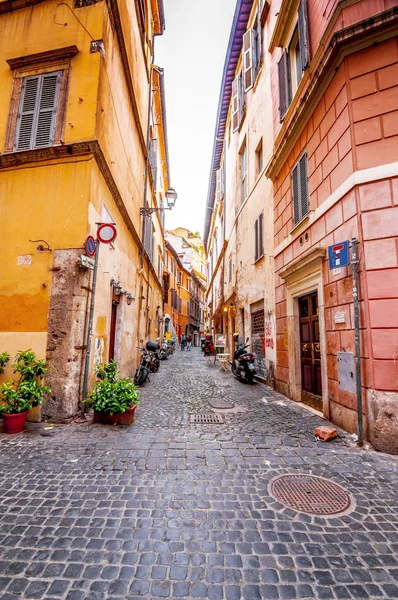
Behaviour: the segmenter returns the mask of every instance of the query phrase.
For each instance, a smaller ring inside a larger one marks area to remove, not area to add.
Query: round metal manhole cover
[[[283,504],[297,511],[319,516],[339,515],[354,507],[354,499],[341,487],[332,481],[315,476],[300,474],[296,475],[282,475],[272,480],[269,485],[269,492],[274,498]]]

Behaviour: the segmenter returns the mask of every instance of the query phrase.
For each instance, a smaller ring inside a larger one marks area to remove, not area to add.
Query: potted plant
[[[30,349],[25,351],[20,351],[16,354],[15,362],[12,366],[14,374],[18,374],[18,378],[2,384],[0,391],[3,402],[0,406],[0,414],[3,420],[3,432],[8,433],[18,433],[23,431],[28,413],[33,408],[41,404],[43,396],[51,391],[49,387],[43,386],[41,383],[47,368],[46,362],[42,359],[37,360],[34,352]],[[9,359],[7,353],[0,354],[0,364],[3,371]]]
[[[110,362],[98,367],[96,372],[97,380],[92,392],[85,402],[89,407],[94,409],[94,422],[98,422],[112,424],[130,425],[134,419],[134,414],[139,400],[137,388],[130,378],[122,378],[118,377],[119,371],[117,364],[113,359]]]

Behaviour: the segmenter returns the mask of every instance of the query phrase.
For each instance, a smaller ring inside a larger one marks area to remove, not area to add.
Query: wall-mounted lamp
[[[122,287],[118,281],[113,278],[112,278],[110,282],[111,287],[113,287],[113,292],[116,296],[120,296],[122,293]]]
[[[167,210],[171,210],[175,205],[177,197],[177,193],[174,188],[170,188],[165,194],[166,199],[168,207],[140,207],[140,214],[143,216],[150,216],[152,213]]]
[[[131,293],[127,293],[126,298],[127,305],[129,305],[129,307],[134,299]]]
[[[224,307],[224,312],[228,312],[228,308],[226,307]]]

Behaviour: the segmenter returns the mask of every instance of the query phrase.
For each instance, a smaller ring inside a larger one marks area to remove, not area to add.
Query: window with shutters
[[[14,151],[27,150],[46,147],[53,145],[55,139],[55,135],[59,105],[62,71],[22,77],[22,81],[13,147]]]
[[[155,192],[157,189],[157,177],[158,155],[158,141],[155,137],[150,139],[148,156],[151,172],[153,185]]]
[[[297,90],[305,70],[308,66],[310,60],[307,13],[307,0],[300,0],[297,18],[297,24],[289,41],[283,51],[282,57],[278,63],[279,93],[279,104],[280,120],[283,120],[294,96]]]
[[[225,178],[224,171],[223,167],[220,167],[216,172],[216,203],[219,203],[224,197],[224,188]]]
[[[263,169],[263,144],[262,137],[256,149],[255,154],[256,174],[257,177],[262,171]]]
[[[254,87],[261,66],[262,58],[262,39],[265,8],[266,10],[265,3],[268,7],[268,4],[259,0],[257,9],[257,13],[252,28],[246,31],[246,32],[243,36],[243,53],[242,57],[243,65],[243,84],[245,93]]]
[[[245,103],[244,84],[244,80],[243,73],[242,70],[234,80],[232,84],[232,126],[233,132],[238,131],[242,123],[245,112]]]
[[[245,143],[240,153],[240,166],[241,188],[241,203],[243,203],[247,196],[247,191],[248,187],[247,182],[247,148]]]
[[[254,238],[255,244],[254,261],[258,260],[264,255],[263,232],[263,213],[261,213],[255,222],[254,228],[255,232]]]
[[[292,172],[292,186],[293,208],[293,217],[294,225],[296,225],[309,214],[309,197],[308,176],[307,153],[304,153],[297,163]]]

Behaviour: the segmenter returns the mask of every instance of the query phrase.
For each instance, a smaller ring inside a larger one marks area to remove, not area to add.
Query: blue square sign
[[[339,268],[350,264],[349,251],[349,241],[345,241],[333,245],[328,247],[329,267],[331,269]]]

